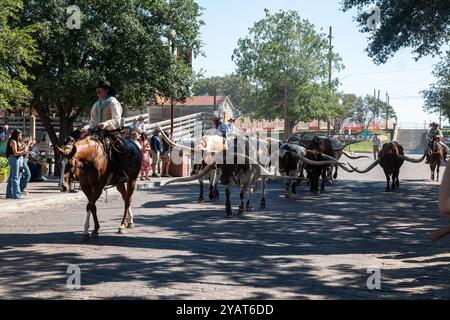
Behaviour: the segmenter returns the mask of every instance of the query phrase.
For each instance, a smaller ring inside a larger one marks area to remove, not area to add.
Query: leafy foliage
[[[371,58],[378,64],[384,63],[397,52],[402,48],[411,47],[416,59],[429,55],[439,55],[441,48],[450,42],[450,6],[448,0],[342,0],[342,9],[346,11],[357,7],[357,15],[355,19],[361,28],[359,31],[370,34],[369,40],[370,44],[366,50]],[[381,27],[375,31],[368,28],[367,21],[370,15],[369,8],[375,4],[378,5],[381,11]]]
[[[181,100],[188,96],[190,87],[194,79],[194,73],[189,63],[184,59],[183,52],[200,53],[199,29],[203,22],[199,18],[201,9],[194,0],[173,0],[168,2],[163,0],[77,0],[76,5],[81,9],[81,29],[69,30],[66,26],[68,15],[65,8],[74,1],[52,0],[26,0],[20,24],[25,27],[39,21],[43,27],[36,37],[38,48],[42,56],[42,64],[29,69],[36,79],[29,82],[34,98],[32,104],[43,121],[54,145],[59,144],[49,115],[54,112],[61,118],[59,142],[63,141],[71,129],[74,121],[80,114],[90,109],[96,98],[92,88],[100,78],[109,80],[118,92],[118,98],[126,108],[139,108],[149,99],[157,95]],[[178,48],[179,56],[174,55],[173,48]]]
[[[194,95],[198,95],[202,96],[207,95],[221,95],[228,96],[240,114],[248,114],[252,108],[254,101],[255,88],[251,83],[251,82],[235,74],[219,77],[201,78],[195,84],[192,90]]]
[[[35,42],[31,35],[38,30],[39,24],[31,24],[25,27],[20,27],[14,26],[23,7],[22,0],[0,0],[0,96],[0,109],[8,109],[14,105],[19,105],[27,102],[31,97],[31,93],[23,82],[33,77],[26,71],[26,66],[29,66],[39,60],[36,50]]]
[[[446,55],[442,57],[441,61],[436,65],[433,74],[438,80],[437,82],[431,85],[429,89],[422,92],[425,99],[425,103],[424,110],[428,112],[437,113],[441,113],[445,118],[450,119],[450,51],[447,51]]]
[[[233,55],[233,59],[238,68],[238,74],[256,86],[252,109],[247,110],[254,118],[269,119],[284,117],[283,110],[285,98],[285,88],[287,89],[288,117],[291,129],[299,121],[308,121],[319,118],[325,120],[330,119],[333,113],[333,109],[337,104],[338,96],[334,91],[339,82],[333,79],[331,87],[328,83],[328,55],[329,50],[327,37],[325,34],[316,32],[315,27],[309,21],[302,19],[297,11],[280,11],[273,14],[266,9],[264,18],[254,24],[246,38],[240,39]],[[331,58],[335,69],[339,70],[343,67],[340,57],[333,52]]]

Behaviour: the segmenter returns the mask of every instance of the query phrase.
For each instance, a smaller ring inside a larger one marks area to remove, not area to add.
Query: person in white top
[[[231,118],[227,121],[229,122],[227,132],[227,136],[229,135],[233,135],[235,136],[240,133],[240,131],[235,125],[236,120],[235,118]]]
[[[100,80],[95,89],[98,97],[98,101],[94,104],[91,110],[91,119],[89,123],[89,130],[99,129],[103,129],[109,132],[119,130],[121,126],[121,121],[123,109],[120,103],[114,96],[115,92],[108,81]]]
[[[444,161],[447,162],[447,155],[449,151],[449,147],[443,142],[444,136],[442,132],[439,127],[439,125],[436,121],[429,125],[431,126],[430,127],[427,132],[427,137],[428,143],[427,154],[432,146],[432,145],[435,140],[442,146],[444,153]],[[426,163],[429,163],[429,159],[427,155],[427,157]]]
[[[108,178],[109,182],[115,185],[128,181],[128,177],[121,162],[119,157],[120,149],[123,144],[123,141],[120,135],[121,127],[121,122],[123,110],[121,104],[115,97],[115,90],[108,81],[100,80],[95,88],[98,100],[91,109],[91,119],[89,123],[89,130],[91,133],[100,130],[104,130],[104,142],[110,152],[111,158],[110,157],[111,165],[110,175]],[[108,139],[116,146],[113,148],[109,146]],[[112,182],[114,178],[115,183]],[[117,177],[113,174],[116,173]]]
[[[377,160],[378,155],[380,151],[380,149],[381,143],[382,143],[380,138],[376,132],[372,138],[373,150],[374,160]]]
[[[145,126],[144,121],[145,121],[144,117],[141,116],[133,122],[130,126],[130,127],[133,132],[135,131],[139,133],[141,135],[145,130]]]

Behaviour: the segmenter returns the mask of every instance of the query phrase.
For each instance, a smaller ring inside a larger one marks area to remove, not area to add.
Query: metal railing
[[[430,124],[425,121],[420,123],[408,122],[402,122],[398,123],[398,128],[401,129],[411,129],[424,130],[428,129],[429,125]]]
[[[203,131],[207,129],[211,126],[207,121],[208,117],[208,113],[197,113],[194,114],[177,118],[174,119],[174,126],[173,139],[177,141],[184,137],[191,137],[194,135],[194,131],[197,130]],[[147,113],[141,116],[144,117],[144,126],[146,131],[151,131],[157,128],[157,124],[163,131],[170,131],[171,120],[167,120],[156,123],[150,123]],[[129,128],[135,119],[139,118],[140,116],[135,116],[122,119],[122,127]]]

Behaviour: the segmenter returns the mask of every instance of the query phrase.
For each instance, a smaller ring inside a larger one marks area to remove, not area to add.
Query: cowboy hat
[[[115,91],[113,87],[111,85],[109,81],[103,80],[99,80],[96,87],[93,88],[94,90],[98,88],[106,88],[110,90],[111,91]]]

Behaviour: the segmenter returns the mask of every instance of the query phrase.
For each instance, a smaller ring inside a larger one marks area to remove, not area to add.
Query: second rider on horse
[[[123,168],[118,155],[122,145],[122,141],[120,137],[121,125],[121,120],[123,109],[120,103],[115,97],[115,90],[108,81],[100,80],[95,88],[98,100],[93,106],[91,110],[91,119],[89,123],[89,128],[90,132],[96,134],[102,139],[111,162],[110,175],[108,178],[108,185],[114,185],[126,182],[128,177]]]
[[[435,141],[436,141],[442,146],[444,155],[443,156],[445,162],[447,162],[447,156],[449,149],[449,147],[442,141],[444,137],[442,132],[439,127],[439,123],[433,122],[430,126],[430,127],[427,133],[428,149],[427,154],[431,149],[434,142]],[[427,158],[427,164],[428,162],[428,156]]]

